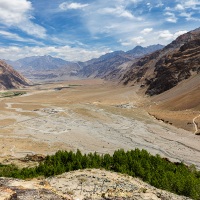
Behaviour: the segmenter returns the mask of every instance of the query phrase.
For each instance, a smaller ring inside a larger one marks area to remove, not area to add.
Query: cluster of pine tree
[[[0,176],[8,177],[23,178],[21,179],[43,176],[47,177],[56,175],[74,170],[90,168],[102,168],[113,171],[123,173],[130,175],[134,177],[140,177],[144,181],[154,186],[180,195],[184,195],[192,198],[198,200],[200,199],[200,172],[196,170],[194,166],[189,167],[181,163],[174,163],[170,162],[166,159],[161,158],[159,155],[154,156],[150,154],[144,150],[135,149],[130,151],[119,150],[114,152],[112,156],[108,154],[103,155],[99,155],[96,153],[82,154],[79,150],[75,153],[71,151],[58,151],[55,155],[47,156],[44,162],[41,162],[37,167],[33,168],[27,168],[19,169],[15,166],[11,165],[0,165]]]

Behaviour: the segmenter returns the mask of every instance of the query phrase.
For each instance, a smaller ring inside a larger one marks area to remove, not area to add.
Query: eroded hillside
[[[200,67],[200,43],[199,39],[200,35],[200,29],[195,29],[197,30],[192,31],[180,36],[174,41],[163,49],[154,53],[149,55],[142,58],[131,66],[124,75],[121,81],[125,84],[132,84],[138,82],[142,87],[146,87],[146,94],[151,95],[156,95],[168,90],[172,88],[182,81],[194,75],[199,73]]]
[[[26,86],[28,86],[29,83],[27,79],[26,79],[16,71],[9,65],[5,62],[1,60],[0,61],[0,88],[1,90],[4,89],[18,88]]]

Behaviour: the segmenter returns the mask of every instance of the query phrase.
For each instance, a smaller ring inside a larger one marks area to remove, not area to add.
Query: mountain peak
[[[129,56],[130,55],[137,57],[140,57],[146,54],[149,54],[155,51],[162,49],[164,46],[159,44],[155,45],[151,45],[146,47],[139,46],[139,45],[134,48],[133,49],[126,52]]]

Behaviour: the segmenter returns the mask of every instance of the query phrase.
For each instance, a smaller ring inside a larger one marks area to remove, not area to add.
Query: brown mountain
[[[175,40],[163,49],[143,57],[131,65],[122,76],[121,82],[128,85],[139,84],[141,87],[141,92],[150,96],[151,105],[147,105],[146,107],[149,113],[157,119],[183,129],[189,130],[195,134],[200,134],[200,100],[199,102],[200,94],[200,86],[199,88],[200,79],[200,28],[189,32],[180,36]]]
[[[16,71],[9,65],[5,62],[1,60],[0,61],[0,88],[1,90],[15,88],[19,88],[25,86],[29,84],[27,80],[21,75]]]
[[[187,33],[180,36],[175,40],[163,49],[143,57],[133,64],[126,72],[123,76],[121,80],[124,84],[132,84],[138,82],[140,83],[142,87],[146,88],[146,94],[150,95],[150,96],[154,95],[159,94],[172,88],[177,85],[182,81],[186,79],[199,73],[200,69],[200,28],[195,30]]]

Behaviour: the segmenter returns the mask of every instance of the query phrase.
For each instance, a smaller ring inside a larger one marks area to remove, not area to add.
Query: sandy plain
[[[27,93],[21,96],[0,99],[0,163],[14,162],[15,158],[23,157],[28,154],[51,154],[59,150],[74,150],[79,149],[85,153],[96,151],[101,154],[108,153],[112,153],[116,150],[122,148],[126,150],[138,148],[145,149],[153,154],[159,154],[173,161],[183,162],[187,164],[193,164],[200,168],[200,137],[190,132],[155,119],[145,110],[151,106],[151,101],[147,98],[138,95],[138,87],[124,87],[113,83],[109,83],[102,80],[78,80],[69,82],[52,83],[40,85],[40,84],[23,89]]]

